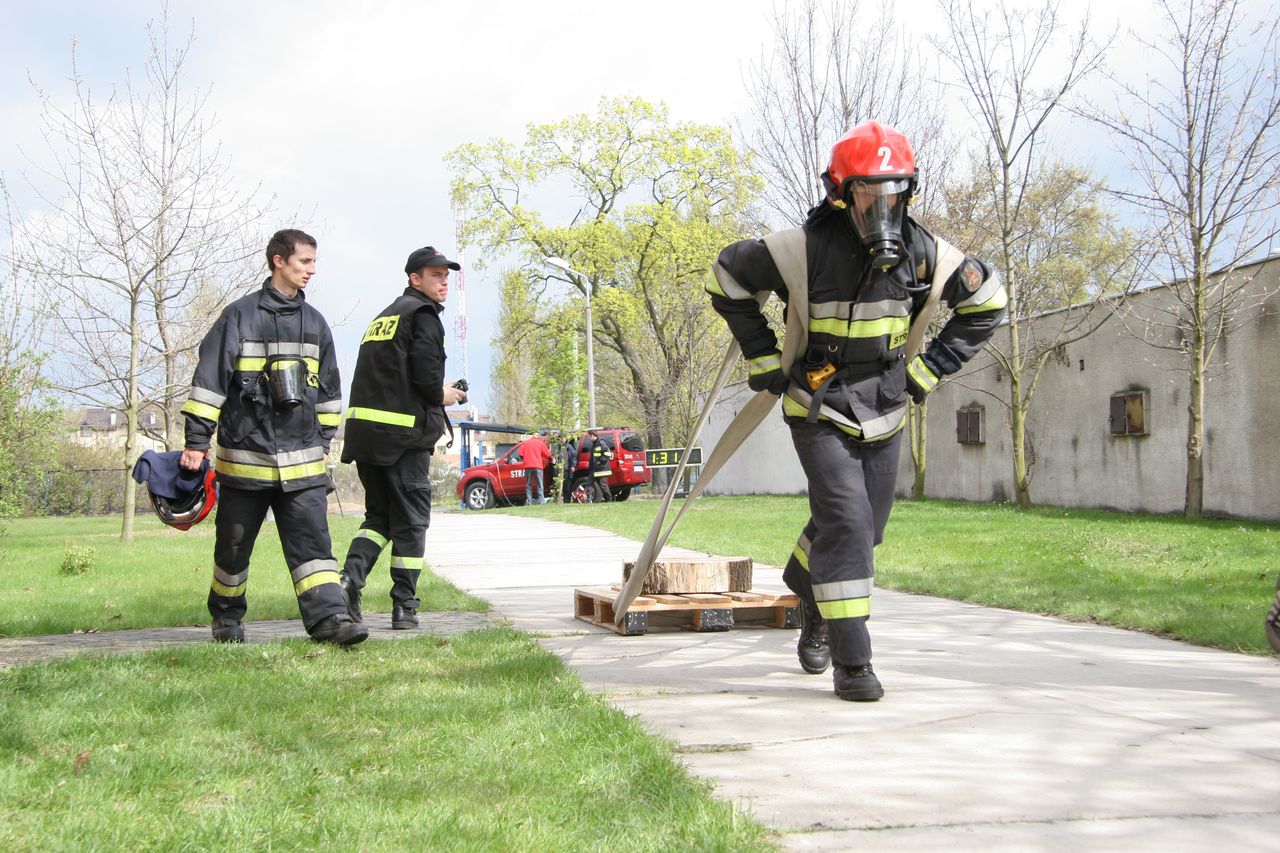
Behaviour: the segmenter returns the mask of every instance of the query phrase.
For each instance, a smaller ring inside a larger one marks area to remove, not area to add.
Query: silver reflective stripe
[[[839,581],[812,585],[813,593],[816,601],[837,601],[855,598],[865,598],[872,595],[873,585],[873,579],[862,579],[858,580]]]
[[[810,303],[809,316],[814,319],[836,319],[873,320],[888,317],[905,317],[910,315],[912,304],[911,300],[879,300],[881,301],[856,303],[845,301]]]
[[[802,533],[797,540],[797,546],[807,554],[811,548],[811,542],[809,538]]]
[[[313,574],[323,571],[331,571],[336,572],[338,569],[338,564],[336,560],[330,559],[318,559],[306,562],[293,569],[291,572],[292,579],[296,583]]]
[[[836,423],[857,429],[861,429],[861,425],[837,411],[824,404],[819,409],[820,415]],[[793,383],[786,392],[786,396],[802,404],[807,409],[811,407],[813,399],[811,394]]]
[[[332,413],[341,414],[342,410],[342,399],[336,399],[331,401],[317,403],[315,409],[317,413]]]
[[[320,347],[315,344],[290,342],[272,342],[268,343],[249,341],[245,341],[241,343],[239,356],[244,357],[266,357],[270,355],[297,355],[319,359],[320,355]]]
[[[887,435],[897,430],[904,421],[909,407],[905,404],[896,410],[865,422],[861,424],[862,433],[865,440],[870,440]]]
[[[283,467],[321,460],[325,457],[323,447],[319,446],[295,451],[286,451],[274,454],[220,447],[217,455],[224,461],[273,467]]]
[[[738,283],[734,277],[717,262],[714,266],[713,270],[716,280],[727,297],[736,300],[752,299],[753,295]]]
[[[216,392],[193,385],[190,390],[189,399],[215,407],[220,409],[227,397]]]
[[[236,587],[246,582],[248,573],[247,569],[237,574],[232,574],[227,572],[219,567],[215,566],[214,571],[214,579],[220,583],[230,587]]]
[[[998,273],[993,272],[984,284],[970,297],[957,304],[957,310],[964,308],[975,308],[981,306],[994,299],[1003,288],[1002,281]],[[992,305],[991,311],[1000,306],[1004,308],[1004,304]]]

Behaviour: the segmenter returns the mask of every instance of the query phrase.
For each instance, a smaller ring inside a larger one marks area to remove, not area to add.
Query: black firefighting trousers
[[[794,447],[808,480],[810,517],[784,570],[784,582],[804,601],[816,606],[826,621],[833,664],[858,667],[871,661],[871,645],[867,626],[873,582],[873,548],[880,543],[893,504],[901,434],[878,442],[862,443],[828,423],[790,423]]]
[[[358,474],[365,491],[365,518],[345,557],[344,573],[357,589],[363,588],[371,570],[388,541],[392,544],[390,575],[392,579],[391,596],[393,603],[416,610],[420,605],[416,590],[425,552],[425,539],[430,520],[432,489],[429,476],[431,452],[422,450],[408,450],[392,465],[382,466],[356,462]]]
[[[327,520],[327,495],[324,485],[289,492],[279,489],[247,490],[224,486],[220,486],[217,514],[213,580],[208,599],[208,610],[214,618],[242,620],[247,612],[246,590],[251,554],[268,509],[273,512],[287,567],[290,571],[304,626],[309,631],[327,616],[348,611],[340,590],[338,567],[332,553]]]

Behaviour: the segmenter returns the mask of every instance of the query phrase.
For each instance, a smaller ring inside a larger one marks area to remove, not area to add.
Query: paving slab
[[[721,634],[659,629],[640,636],[622,636],[574,618],[573,588],[621,582],[621,563],[637,556],[639,543],[599,531],[520,515],[437,513],[429,536],[427,561],[441,576],[492,603],[496,613],[529,631],[614,705],[675,742],[688,768],[714,782],[718,793],[776,830],[789,850],[1280,850],[1280,660],[1201,648],[1140,633],[919,596],[877,590],[872,628],[876,666],[887,695],[878,703],[848,703],[834,697],[830,675],[806,675],[795,660],[795,630],[739,627]],[[780,569],[756,566],[755,587],[782,591]]]
[[[0,669],[41,660],[85,653],[132,653],[167,646],[210,642],[210,627],[200,626],[155,628],[10,638],[0,638]],[[365,614],[364,622],[370,631],[370,639],[407,639],[427,633],[445,635],[480,629],[498,623],[490,614],[462,612],[424,613],[420,614],[419,630],[392,630],[389,614]],[[255,621],[245,622],[247,643],[266,643],[288,638],[306,639],[307,635],[300,619]]]

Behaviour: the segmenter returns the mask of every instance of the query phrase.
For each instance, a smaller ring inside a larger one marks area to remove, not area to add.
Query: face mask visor
[[[902,229],[910,183],[909,179],[870,181],[854,179],[847,182],[846,196],[849,206],[849,214],[862,243],[874,253],[876,248],[885,243],[902,244]]]

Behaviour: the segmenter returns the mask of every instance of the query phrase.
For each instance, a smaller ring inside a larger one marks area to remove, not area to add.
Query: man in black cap
[[[391,542],[392,629],[410,629],[418,626],[416,585],[423,563],[432,492],[428,470],[434,447],[448,425],[443,407],[465,401],[465,392],[445,381],[444,328],[439,316],[448,295],[449,271],[462,268],[428,245],[411,253],[404,268],[409,282],[403,293],[374,319],[363,336],[351,388],[342,462],[354,462],[365,491],[366,516],[347,553],[341,583],[353,617],[361,621],[360,595],[370,571],[387,542]]]

